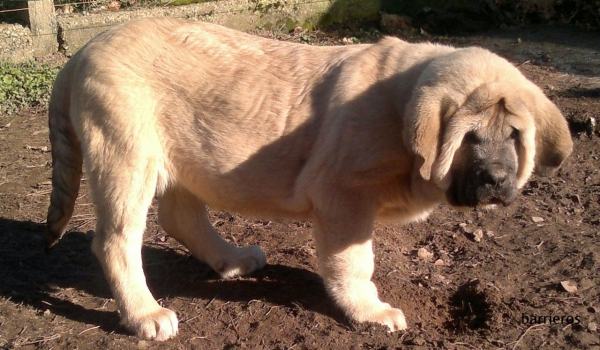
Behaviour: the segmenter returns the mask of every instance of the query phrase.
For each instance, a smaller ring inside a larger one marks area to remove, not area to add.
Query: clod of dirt
[[[597,324],[594,322],[590,322],[588,325],[588,330],[592,332],[595,332],[597,329]]]
[[[445,262],[441,259],[437,259],[434,263],[435,266],[444,266],[445,264]]]
[[[483,237],[483,230],[479,229],[478,229],[473,232],[473,240],[476,242],[481,242],[481,241]]]
[[[584,290],[591,288],[594,286],[594,282],[591,280],[587,278],[585,278],[580,281],[580,283],[581,289]]]
[[[538,223],[546,221],[543,219],[545,218],[534,216],[531,218],[534,223]]]
[[[494,237],[495,234],[494,231],[486,230],[485,232],[486,236],[491,237],[489,238]]]
[[[598,123],[597,116],[592,116],[585,114],[587,115],[579,115],[571,119],[573,120],[569,122],[572,130],[576,133],[585,133],[589,136],[596,134],[600,131],[600,124]],[[600,89],[595,89],[599,91]],[[585,93],[583,94],[585,98]]]
[[[596,129],[597,124],[596,120],[597,119],[593,117],[589,117],[587,120],[586,127],[586,131],[588,134],[592,134]]]
[[[415,336],[414,338],[408,339],[404,341],[404,344],[409,345],[411,345],[422,346],[426,344],[426,342],[423,338],[419,336]]]
[[[427,249],[423,248],[419,248],[417,252],[417,256],[421,259],[425,260],[429,260],[433,258],[433,253],[429,252]]]
[[[564,281],[560,282],[561,286],[565,289],[564,290],[570,293],[574,293],[577,292],[577,283],[573,281]]]

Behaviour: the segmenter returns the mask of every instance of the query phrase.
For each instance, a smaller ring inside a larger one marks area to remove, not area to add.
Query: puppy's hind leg
[[[315,212],[314,223],[314,235],[319,265],[319,272],[329,293],[348,316],[357,322],[374,322],[388,326],[391,331],[404,330],[407,326],[403,312],[399,309],[394,308],[379,299],[377,289],[371,279],[374,269],[374,255],[372,249],[372,233],[374,218],[374,212],[368,200],[359,196],[335,193],[324,203],[320,203]]]
[[[196,258],[205,262],[224,278],[230,278],[239,275],[245,275],[262,268],[266,265],[266,257],[263,251],[257,246],[251,246],[243,248],[236,247],[223,240],[210,223],[204,202],[184,188],[175,186],[168,189],[159,200],[159,221],[164,230],[171,236],[187,247]]]

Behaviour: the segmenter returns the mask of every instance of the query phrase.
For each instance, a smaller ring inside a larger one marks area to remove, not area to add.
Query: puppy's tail
[[[70,116],[69,106],[70,108],[69,64],[58,75],[53,88],[49,106],[49,120],[50,140],[52,148],[52,189],[50,203],[47,216],[47,230],[45,234],[46,245],[48,249],[56,244],[62,236],[73,213],[76,199],[78,195],[82,173],[82,156],[81,145],[76,135]]]

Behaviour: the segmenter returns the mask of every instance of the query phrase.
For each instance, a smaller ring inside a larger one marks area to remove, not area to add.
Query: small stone
[[[481,241],[483,237],[483,230],[479,229],[478,229],[473,232],[473,240],[476,242],[481,242]]]
[[[418,336],[414,338],[410,341],[410,344],[420,346],[425,345],[425,340],[421,337]]]
[[[517,43],[520,44],[522,43],[522,39],[521,38],[517,38]]]
[[[567,280],[568,281],[564,281],[560,282],[561,286],[565,289],[564,290],[570,293],[574,293],[577,292],[577,284],[576,282]]]
[[[592,332],[595,332],[597,329],[597,324],[595,322],[592,322],[588,323],[588,330]]]
[[[437,259],[434,263],[435,266],[445,266],[445,262],[441,259]]]
[[[425,260],[430,260],[432,257],[433,259],[433,254],[426,249],[424,248],[419,248],[417,252],[417,256],[422,259]]]
[[[460,223],[459,226],[461,232],[466,233],[468,234],[473,232],[473,229],[469,227],[467,223]]]
[[[538,223],[546,221],[543,219],[545,218],[534,216],[531,218],[534,223]]]
[[[48,309],[47,309],[43,312],[43,316],[47,317],[51,315],[51,311]]]
[[[485,232],[486,236],[491,237],[489,238],[494,237],[495,234],[494,231],[486,230]]]
[[[588,134],[592,134],[595,131],[597,123],[595,118],[594,117],[590,117],[587,121],[586,126],[586,130]]]

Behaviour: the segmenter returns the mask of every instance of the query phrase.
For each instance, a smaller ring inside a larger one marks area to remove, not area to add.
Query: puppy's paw
[[[141,316],[131,316],[123,320],[122,322],[126,328],[135,333],[141,339],[164,341],[176,336],[178,332],[178,322],[176,313],[166,308],[159,307],[151,312],[146,313]]]
[[[372,315],[371,319],[367,320],[369,321],[377,323],[384,325],[388,327],[390,332],[401,331],[408,329],[405,317],[403,313],[400,309],[393,308],[387,304],[383,304],[387,307],[382,308],[382,310]]]
[[[223,258],[221,265],[221,268],[216,269],[219,274],[224,278],[230,278],[241,275],[246,275],[263,268],[266,264],[266,256],[259,246],[248,246],[250,247],[236,248],[235,252],[229,256]]]

